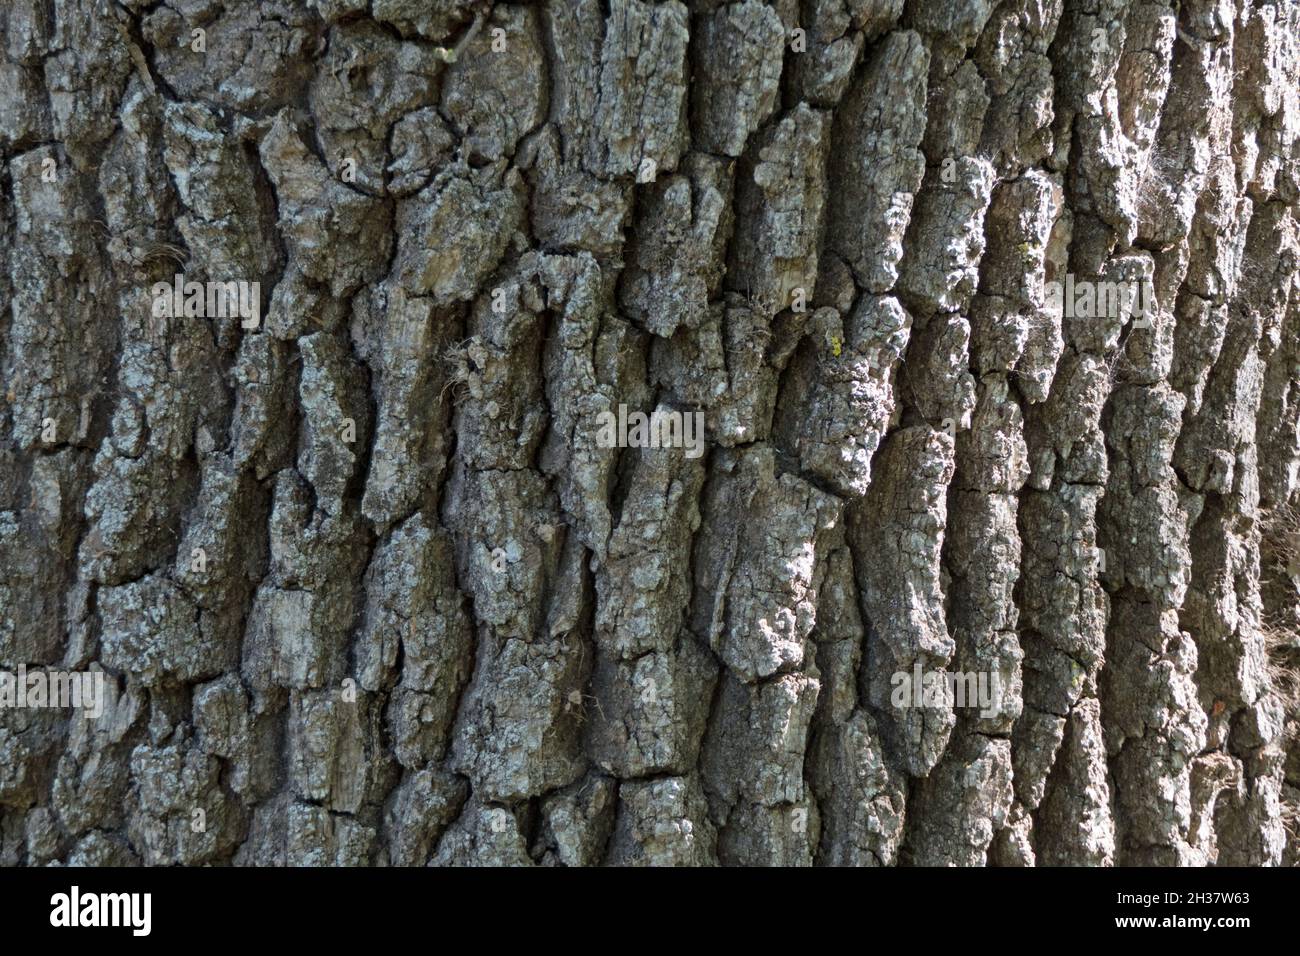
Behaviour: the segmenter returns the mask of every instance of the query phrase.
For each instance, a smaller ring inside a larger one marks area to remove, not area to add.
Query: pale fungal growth
[[[445,64],[454,64],[478,34],[484,22],[483,14],[479,13],[475,15],[473,22],[453,48],[449,49],[441,46],[435,47],[435,53]]]

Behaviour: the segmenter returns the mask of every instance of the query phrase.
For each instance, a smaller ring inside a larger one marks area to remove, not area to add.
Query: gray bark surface
[[[1296,865],[1300,856],[1300,5],[1294,0],[554,0],[508,3],[479,0],[7,0],[0,26],[0,669],[103,670],[109,699],[95,721],[58,708],[0,708],[0,864],[479,865]],[[263,314],[254,330],[234,316],[155,317],[151,287],[178,274],[197,282],[258,281]],[[602,447],[596,421],[617,408],[704,413],[706,449]],[[1001,709],[897,706],[892,676],[917,670],[996,675],[1007,696]],[[1080,281],[1150,283],[1152,318],[1062,316],[1047,295],[1067,274]]]

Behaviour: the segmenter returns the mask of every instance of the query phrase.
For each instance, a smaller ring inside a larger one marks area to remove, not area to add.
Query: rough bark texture
[[[1300,650],[1300,8],[1294,0],[561,0],[492,4],[478,0],[6,0],[0,22],[0,668],[104,669],[111,699],[98,721],[54,709],[0,710],[0,863],[1110,865],[1296,864],[1300,785],[1294,669]],[[153,316],[150,287],[180,272],[189,280],[260,282],[263,319]],[[595,422],[617,407],[704,412],[707,450],[602,447]],[[890,676],[915,669],[996,674],[1008,691],[1002,710],[895,706]],[[1065,318],[1044,291],[1067,274],[1081,281],[1149,281],[1156,292],[1152,317]]]

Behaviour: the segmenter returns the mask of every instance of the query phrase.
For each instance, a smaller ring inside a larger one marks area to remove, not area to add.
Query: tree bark
[[[1300,857],[1300,610],[1300,4],[1243,0],[691,0],[260,0],[11,0],[0,12],[0,670],[103,671],[107,698],[97,719],[57,707],[0,708],[0,864],[1294,865]],[[254,282],[255,317],[197,300],[188,312],[155,286]],[[603,425],[650,412],[682,426],[662,443]]]

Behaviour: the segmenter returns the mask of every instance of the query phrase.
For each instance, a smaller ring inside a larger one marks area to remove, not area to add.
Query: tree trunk
[[[288,864],[1279,865],[1300,857],[1300,706],[1300,6],[1296,1],[990,0],[565,0],[491,4],[485,0],[10,1],[0,12],[0,362],[0,667],[14,674],[0,719],[0,864]],[[18,668],[103,680],[102,713],[14,702]]]

